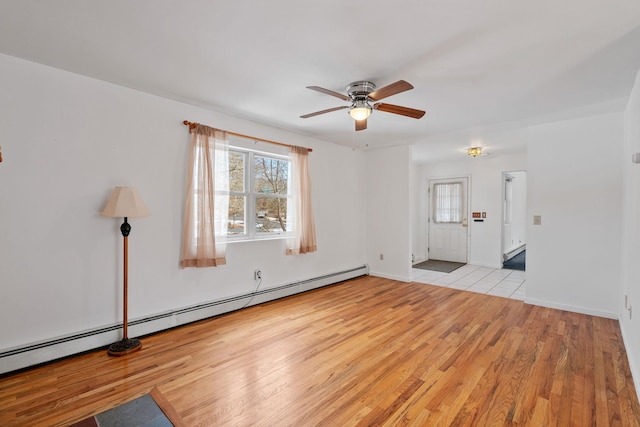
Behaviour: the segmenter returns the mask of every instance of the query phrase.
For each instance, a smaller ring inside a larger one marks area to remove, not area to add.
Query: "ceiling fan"
[[[344,109],[348,109],[351,116],[355,121],[355,130],[359,131],[367,129],[367,119],[373,110],[391,113],[413,118],[418,119],[425,115],[425,111],[410,108],[401,106],[377,102],[382,99],[414,88],[411,84],[403,80],[400,80],[376,90],[375,84],[369,81],[356,81],[346,86],[347,95],[343,94],[317,86],[307,86],[307,88],[313,90],[336,97],[342,100],[350,102],[350,105],[336,107],[300,116],[302,118],[308,118],[322,114]]]

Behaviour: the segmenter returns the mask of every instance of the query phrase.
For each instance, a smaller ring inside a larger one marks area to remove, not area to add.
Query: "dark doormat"
[[[177,412],[169,403],[155,386],[150,393],[106,411],[71,425],[70,427],[117,427],[128,426],[151,427],[182,427],[186,425]]]
[[[435,260],[428,260],[423,262],[413,265],[413,268],[449,273],[465,265],[465,263],[451,262],[447,261]]]

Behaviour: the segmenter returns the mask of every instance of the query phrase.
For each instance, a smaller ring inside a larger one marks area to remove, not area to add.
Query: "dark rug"
[[[503,268],[506,269],[525,271],[526,263],[526,250],[511,258],[503,263]]]
[[[449,273],[467,264],[464,263],[452,262],[447,261],[433,260],[428,260],[423,262],[413,265],[413,268],[423,269],[428,270]]]
[[[143,427],[181,427],[186,425],[182,420],[180,416],[159,391],[156,387],[150,393],[115,407],[106,411],[73,424],[69,427],[126,427],[130,426]]]

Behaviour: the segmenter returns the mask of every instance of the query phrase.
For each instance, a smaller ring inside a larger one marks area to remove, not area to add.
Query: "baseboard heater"
[[[522,252],[526,249],[526,244],[521,244],[521,245],[503,254],[503,261],[507,261]]]
[[[139,337],[241,309],[247,307],[278,299],[365,275],[369,273],[367,264],[358,267],[280,286],[173,310],[155,315],[130,320],[128,324],[129,336]],[[107,346],[121,338],[122,325],[119,323],[60,337],[0,351],[0,375],[87,351]]]

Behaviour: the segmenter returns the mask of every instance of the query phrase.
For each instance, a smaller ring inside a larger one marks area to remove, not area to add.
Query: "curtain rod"
[[[227,134],[263,142],[277,145],[291,148],[292,145],[279,142],[275,141],[268,140],[247,135],[233,132],[229,131],[225,131]],[[183,124],[189,126],[190,130],[194,129],[198,124],[198,123],[188,121],[184,119]],[[310,152],[314,151],[310,148],[306,148]]]

